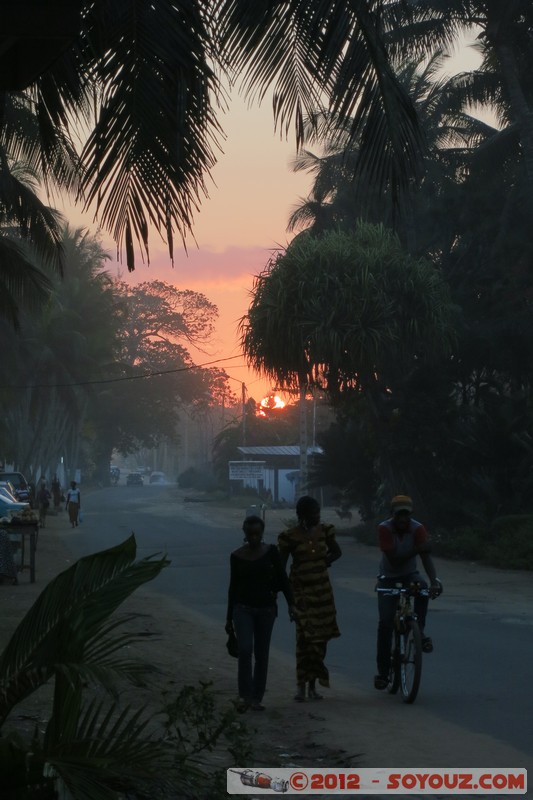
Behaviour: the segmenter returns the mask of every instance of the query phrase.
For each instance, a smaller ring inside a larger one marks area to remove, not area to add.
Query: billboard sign
[[[264,480],[266,461],[229,461],[229,480]]]

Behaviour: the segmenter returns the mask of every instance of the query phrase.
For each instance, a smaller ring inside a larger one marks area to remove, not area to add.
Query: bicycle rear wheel
[[[422,639],[419,627],[416,620],[408,620],[406,624],[406,629],[402,636],[402,650],[400,664],[400,683],[404,702],[409,703],[413,703],[416,698],[420,684],[422,668]]]
[[[394,630],[394,636],[392,646],[389,670],[387,690],[390,694],[396,694],[400,685],[400,635],[397,630]]]

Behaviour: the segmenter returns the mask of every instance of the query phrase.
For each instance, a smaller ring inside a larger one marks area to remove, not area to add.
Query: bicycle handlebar
[[[376,587],[376,591],[390,596],[398,596],[402,594],[407,594],[411,596],[421,595],[422,596],[432,596],[432,592],[429,588],[413,587],[394,587],[384,588]]]

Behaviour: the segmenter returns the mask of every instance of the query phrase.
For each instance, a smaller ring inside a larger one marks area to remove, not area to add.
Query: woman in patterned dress
[[[327,568],[342,555],[341,550],[336,541],[333,526],[320,523],[320,506],[316,500],[308,495],[299,499],[296,508],[298,525],[280,534],[278,538],[278,545],[284,564],[291,555],[292,561],[289,577],[293,588],[296,610],[296,656],[297,690],[295,700],[302,703],[307,698],[317,700],[323,698],[315,689],[316,680],[324,687],[329,687],[329,674],[324,662],[328,640],[340,636],[336,620],[336,612],[333,594]]]

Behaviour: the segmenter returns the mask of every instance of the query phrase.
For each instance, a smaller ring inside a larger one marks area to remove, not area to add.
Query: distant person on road
[[[258,515],[246,516],[242,527],[245,537],[244,545],[232,552],[230,559],[230,579],[225,630],[228,634],[234,629],[238,645],[238,675],[239,711],[250,709],[260,711],[265,710],[262,702],[266,686],[271,635],[277,614],[277,592],[282,591],[287,602],[291,621],[294,614],[294,599],[291,587],[276,546],[264,544],[263,537],[265,523]]]
[[[408,495],[396,495],[391,502],[391,516],[378,525],[378,540],[382,555],[379,570],[377,588],[393,588],[399,583],[406,587],[413,583],[418,583],[421,588],[427,588],[427,584],[417,570],[417,557],[419,555],[431,584],[431,592],[436,596],[442,592],[442,585],[436,575],[436,571],[430,555],[430,545],[427,531],[423,524],[412,518],[413,502]],[[398,601],[397,597],[378,594],[378,604],[379,620],[377,636],[377,666],[378,672],[374,679],[375,688],[381,690],[387,688],[395,614]],[[417,595],[414,601],[414,610],[417,615],[422,638],[422,649],[426,654],[433,651],[433,640],[424,633],[429,597]]]
[[[75,481],[71,481],[70,487],[67,493],[65,510],[68,510],[70,520],[72,528],[77,527],[78,523],[79,514],[81,507],[81,493]]]
[[[53,501],[54,509],[57,513],[59,511],[61,504],[62,500],[62,496],[61,485],[59,479],[55,475],[51,484],[51,489]]]
[[[296,507],[298,525],[280,534],[278,538],[278,544],[283,564],[292,556],[292,563],[289,576],[295,597],[296,609],[296,659],[297,691],[294,699],[298,702],[323,699],[316,690],[316,680],[321,686],[329,687],[329,673],[324,663],[328,640],[341,636],[337,624],[333,592],[327,568],[343,554],[335,538],[334,526],[320,523],[320,504],[309,495],[299,498]]]
[[[46,516],[50,503],[51,495],[46,485],[46,481],[42,480],[37,494],[37,503],[39,515],[39,524],[41,528],[45,527]]]

